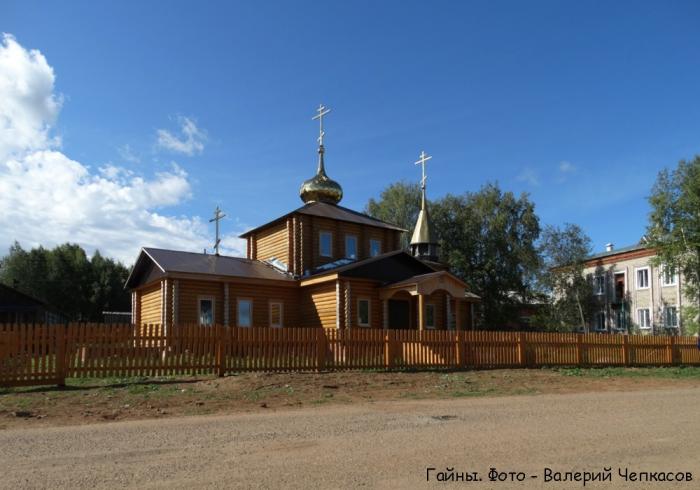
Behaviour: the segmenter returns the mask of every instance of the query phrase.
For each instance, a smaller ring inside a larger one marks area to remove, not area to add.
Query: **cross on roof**
[[[429,156],[424,152],[426,151],[421,151],[421,153],[419,156],[419,160],[415,162],[416,165],[420,164],[422,167],[422,173],[421,186],[424,190],[425,186],[425,183],[427,179],[427,177],[425,173],[425,165],[432,157],[433,156]]]
[[[331,111],[330,109],[326,108],[323,104],[319,104],[317,111],[317,115],[311,118],[314,120],[319,119],[319,136],[318,140],[320,146],[323,146],[323,139],[324,135],[323,126],[323,117]]]
[[[215,222],[216,226],[216,240],[214,246],[215,251],[216,255],[219,255],[219,247],[221,240],[219,234],[219,221],[225,217],[226,215],[222,213],[222,212],[218,205],[217,206],[214,213],[214,217],[208,221],[211,222]]]

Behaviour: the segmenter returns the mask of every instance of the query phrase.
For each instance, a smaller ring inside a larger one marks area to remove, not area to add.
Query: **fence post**
[[[455,355],[456,363],[457,367],[462,367],[463,363],[463,359],[464,355],[462,346],[460,340],[460,331],[455,331]]]
[[[626,334],[624,335],[623,336],[622,349],[623,359],[623,363],[625,366],[629,366],[630,364],[629,347],[629,338],[627,334]]]
[[[56,374],[58,386],[65,386],[66,370],[66,356],[67,352],[66,345],[66,330],[69,326],[64,324],[65,325],[57,325],[54,327],[56,330]]]
[[[217,324],[215,328],[216,340],[216,363],[217,373],[219,377],[223,377],[225,373],[224,352],[224,346],[223,329],[221,324]]]
[[[576,335],[576,362],[577,366],[581,366],[582,364],[582,334],[578,333]]]
[[[670,365],[671,365],[675,364],[674,347],[675,343],[674,339],[676,338],[672,336],[669,336],[667,340],[667,360]]]
[[[387,331],[386,329],[384,337],[384,361],[385,369],[390,370],[393,366],[393,355],[391,342],[388,329]]]
[[[316,347],[316,358],[317,370],[320,371],[325,368],[325,359],[326,355],[325,340],[326,340],[324,327],[316,328],[316,335],[315,339]]]
[[[523,338],[522,333],[517,333],[517,354],[518,362],[519,366],[523,367],[527,367],[527,360],[525,352],[525,343]]]

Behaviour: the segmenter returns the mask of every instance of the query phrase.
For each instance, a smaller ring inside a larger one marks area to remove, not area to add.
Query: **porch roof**
[[[447,271],[442,270],[413,276],[406,279],[385,286],[380,289],[380,297],[383,299],[388,299],[398,292],[403,291],[413,295],[428,295],[438,290],[443,290],[447,292],[452,296],[456,298],[474,302],[480,301],[480,297],[467,291],[467,285],[457,277]]]

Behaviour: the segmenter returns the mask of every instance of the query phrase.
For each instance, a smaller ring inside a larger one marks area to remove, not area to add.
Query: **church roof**
[[[209,254],[179,251],[143,247],[126,283],[126,288],[133,288],[140,284],[143,277],[147,275],[149,262],[153,263],[163,273],[181,273],[206,274],[235,277],[284,281],[294,281],[291,277],[260,261],[256,261],[243,258]]]
[[[408,231],[397,226],[377,219],[365,214],[340,206],[323,202],[310,202],[301,207],[267,223],[247,231],[239,236],[245,238],[255,232],[277,223],[296,213],[354,223],[399,231]]]

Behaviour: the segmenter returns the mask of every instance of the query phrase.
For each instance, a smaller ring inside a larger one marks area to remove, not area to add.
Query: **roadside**
[[[247,373],[219,378],[214,377],[69,379],[65,388],[43,387],[0,389],[0,429],[92,424],[114,421],[232,413],[252,413],[329,405],[349,405],[365,402],[499,396],[599,392],[613,392],[700,387],[700,368],[682,368],[528,369],[450,372],[382,372],[360,371],[316,373]]]

